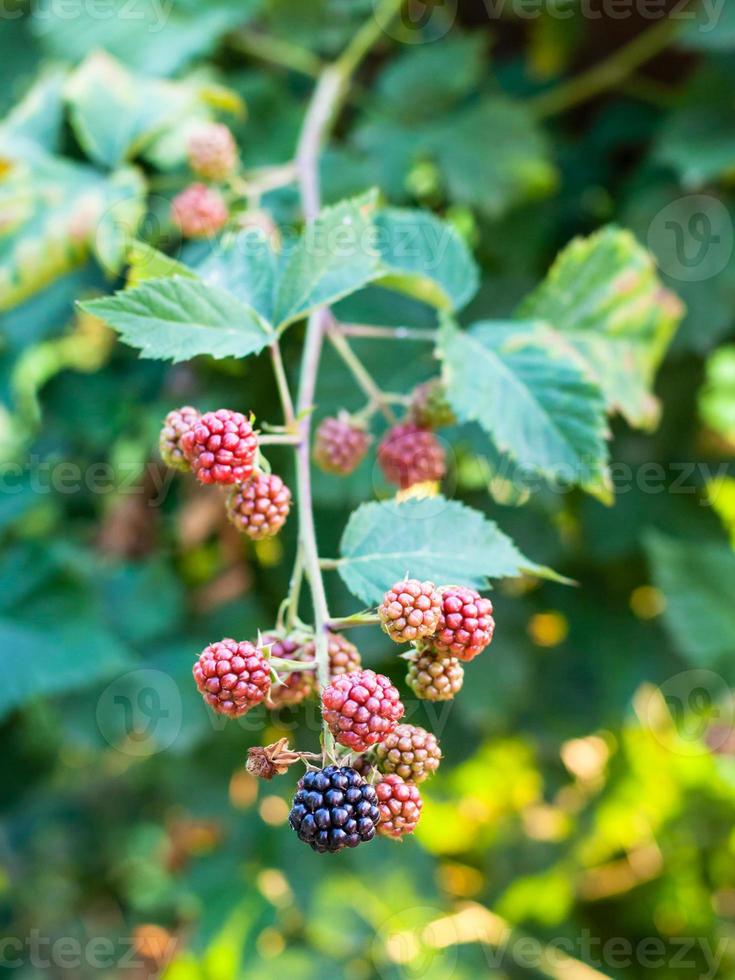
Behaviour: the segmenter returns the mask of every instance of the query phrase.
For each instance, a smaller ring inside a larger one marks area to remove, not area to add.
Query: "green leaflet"
[[[517,315],[521,319],[545,321],[563,336],[588,363],[605,396],[608,412],[621,412],[633,427],[650,428],[658,417],[657,403],[651,391],[655,371],[662,359],[683,314],[682,304],[674,294],[662,287],[651,254],[639,244],[630,232],[609,225],[589,238],[576,238],[560,253],[544,281],[520,306]]]
[[[174,276],[170,278],[147,280],[133,288],[102,298],[79,304],[83,310],[101,318],[118,331],[125,342],[140,349],[144,357],[182,361],[204,353],[217,358],[229,357],[243,357],[261,350],[273,338],[269,326],[255,311],[241,303],[228,292],[195,279]]]
[[[465,422],[477,421],[488,434],[501,452],[507,453],[522,466],[569,485],[578,484],[609,502],[611,494],[606,466],[607,455],[605,406],[599,388],[589,377],[582,362],[562,349],[551,329],[542,324],[485,321],[463,331],[447,319],[442,325],[438,347],[448,397],[459,419]]]
[[[486,588],[488,579],[514,577],[527,573],[564,582],[556,573],[525,558],[508,537],[491,521],[482,514],[458,502],[438,496],[421,500],[409,500],[403,503],[389,502],[367,502],[353,512],[342,537],[338,570],[346,585],[354,595],[366,603],[377,603],[391,584],[407,575],[446,584],[450,583]]]
[[[678,647],[694,665],[701,667],[723,666],[732,660],[732,639],[735,634],[735,553],[728,545],[697,540],[682,541],[650,530],[645,542],[655,585],[663,592],[667,600],[664,619]]]

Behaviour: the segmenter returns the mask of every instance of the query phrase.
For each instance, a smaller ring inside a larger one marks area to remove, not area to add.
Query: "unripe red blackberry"
[[[304,662],[306,668],[311,663],[312,670],[294,671],[280,675],[281,683],[271,685],[266,702],[267,708],[276,709],[286,706],[296,706],[316,691],[316,676],[313,667],[313,659],[306,655],[306,649],[302,642],[293,637],[286,636],[281,638],[270,634],[266,634],[261,637],[262,646],[270,648],[270,655],[275,658]]]
[[[179,227],[184,236],[190,238],[205,238],[215,234],[226,224],[229,214],[225,201],[217,191],[200,183],[195,183],[185,189],[172,200],[172,219]]]
[[[232,132],[225,124],[209,122],[198,127],[191,135],[187,143],[187,155],[191,168],[198,176],[208,180],[222,180],[233,172],[237,158],[237,148]]]
[[[360,670],[336,678],[322,693],[322,709],[323,717],[337,741],[357,752],[362,752],[381,740],[394,729],[404,712],[398,691],[387,677],[369,670]]]
[[[396,774],[406,781],[417,784],[424,781],[438,769],[442,756],[436,736],[421,727],[408,724],[400,724],[376,747],[375,754],[378,769],[385,774]]]
[[[207,412],[181,436],[180,445],[196,476],[203,484],[244,484],[251,478],[258,447],[257,439],[250,421],[243,414],[224,409],[213,412]]]
[[[362,666],[360,654],[356,646],[349,641],[343,634],[328,632],[328,650],[330,679],[359,670]],[[312,639],[304,648],[304,659],[313,661],[315,657],[315,643]]]
[[[410,660],[406,682],[419,699],[434,701],[452,700],[462,687],[464,676],[463,666],[458,659],[426,649],[421,652],[416,651]]]
[[[317,852],[335,852],[373,839],[380,816],[375,788],[367,783],[353,768],[331,765],[321,770],[309,770],[299,782],[288,821],[301,840],[307,843]]]
[[[291,505],[291,492],[277,474],[256,474],[248,483],[234,487],[228,494],[226,502],[226,512],[231,523],[240,531],[253,540],[258,540],[276,535],[286,521]]]
[[[250,642],[239,642],[228,638],[206,647],[194,665],[193,675],[199,690],[208,704],[217,712],[231,716],[239,716],[264,700],[270,689],[270,669],[261,650]]]
[[[441,595],[432,582],[423,582],[413,579],[407,579],[397,583],[385,593],[381,604],[378,608],[378,613],[383,629],[394,642],[401,643],[413,642],[418,639],[431,636],[436,632],[441,611]]]
[[[388,431],[378,448],[378,461],[387,480],[404,490],[418,483],[440,481],[446,473],[446,462],[444,450],[432,432],[409,421],[396,426]]]
[[[442,601],[442,609],[437,631],[431,642],[431,647],[438,652],[452,655],[467,663],[485,649],[492,640],[495,624],[492,615],[493,609],[491,601],[470,588],[459,586],[446,586],[441,589]]]
[[[321,421],[316,431],[313,454],[314,461],[324,472],[345,476],[353,472],[360,464],[366,455],[371,440],[366,430],[353,422],[348,415],[342,414],[338,417],[327,417]]]
[[[161,457],[165,464],[172,468],[184,472],[191,471],[191,466],[184,453],[180,443],[181,438],[200,417],[199,411],[190,406],[185,406],[168,413],[164,421],[159,440],[159,446]]]
[[[432,429],[455,425],[456,421],[455,415],[447,400],[444,386],[440,378],[434,378],[420,385],[413,391],[409,411],[410,419],[419,426]]]
[[[396,774],[390,774],[381,779],[375,786],[380,814],[380,819],[377,830],[380,835],[396,838],[412,833],[418,823],[423,803],[418,789],[414,784],[408,783]]]

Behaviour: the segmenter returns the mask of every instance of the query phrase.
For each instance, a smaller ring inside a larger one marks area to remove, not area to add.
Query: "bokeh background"
[[[162,7],[151,0],[25,4],[4,0],[0,18],[0,207],[1,681],[0,969],[13,976],[233,978],[468,980],[472,978],[731,977],[735,974],[735,781],[732,684],[735,673],[735,266],[732,261],[735,160],[734,5],[560,1],[414,4],[369,57],[322,167],[327,201],[377,184],[391,201],[429,207],[450,219],[473,247],[485,280],[466,317],[507,315],[571,237],[613,222],[632,228],[657,257],[662,277],[689,311],[658,379],[661,425],[648,435],[614,425],[615,506],[519,482],[476,455],[465,435],[452,436],[456,495],[494,517],[526,553],[579,581],[579,587],[516,580],[495,590],[497,637],[458,701],[439,709],[409,701],[410,719],[438,732],[446,759],[426,789],[424,813],[416,837],[399,846],[383,841],[339,857],[314,855],[286,827],[292,775],[258,786],[243,768],[247,748],[287,733],[303,749],[317,744],[314,711],[251,714],[223,726],[204,709],[189,672],[203,644],[226,635],[247,638],[271,624],[287,585],[296,522],[277,541],[247,546],[223,522],[218,495],[166,474],[154,449],[161,418],[178,403],[255,409],[261,419],[278,415],[268,363],[199,360],[178,368],[139,359],[95,321],[75,314],[72,301],[119,286],[117,255],[86,195],[110,174],[89,160],[64,107],[67,72],[101,47],[141,78],[190,79],[209,88],[205,108],[235,129],[246,166],[289,161],[319,60],[333,56],[373,9],[365,0],[182,0]],[[166,222],[167,199],[187,181],[171,142],[136,159],[149,197],[146,237],[174,253],[178,245]],[[322,554],[333,555],[351,507],[381,490],[368,463],[348,482],[319,476],[316,489]],[[385,387],[402,389],[436,371],[427,351],[403,356],[366,340],[355,345]],[[395,297],[385,306],[368,292],[349,313],[364,322],[430,325],[426,311]],[[349,379],[327,354],[320,381],[319,412],[361,405]],[[376,629],[358,635],[364,661],[400,681],[403,666]],[[280,222],[298,221],[296,195],[280,190],[261,202]],[[286,366],[297,367],[302,330],[285,339]],[[330,578],[333,608],[347,614],[352,602]],[[30,169],[17,178],[19,146]]]

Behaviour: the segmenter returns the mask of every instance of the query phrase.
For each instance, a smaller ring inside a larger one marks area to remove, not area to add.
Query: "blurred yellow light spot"
[[[528,807],[522,811],[522,818],[526,834],[532,839],[542,841],[561,841],[567,834],[570,825],[565,813],[556,807],[542,803]]]
[[[289,809],[287,803],[281,797],[275,796],[267,796],[262,801],[259,808],[259,812],[262,819],[271,826],[278,826],[284,824],[288,818]]]
[[[476,869],[466,865],[455,863],[447,863],[440,866],[437,873],[440,885],[446,892],[459,897],[471,897],[477,894],[482,890],[485,880],[483,874]]]
[[[229,795],[232,806],[238,809],[246,809],[254,804],[257,797],[257,779],[249,773],[243,769],[234,773],[230,781],[229,788]]]
[[[394,963],[401,964],[405,964],[409,963],[417,957],[421,950],[419,939],[413,931],[407,930],[391,934],[388,938],[385,945],[387,957]]]
[[[265,959],[271,959],[276,957],[284,951],[286,945],[283,935],[275,929],[271,927],[266,927],[258,936],[256,942],[257,952]]]
[[[600,736],[592,735],[585,738],[569,740],[562,745],[560,753],[563,762],[570,773],[583,782],[595,781],[603,772],[609,756],[609,750],[605,741]]]
[[[70,768],[82,768],[88,765],[91,760],[91,753],[83,748],[63,744],[59,747],[58,756],[62,764]]]
[[[489,819],[492,813],[492,810],[487,802],[476,797],[468,796],[460,800],[457,808],[460,815],[463,819],[473,821],[480,823]]]
[[[645,585],[637,588],[633,591],[630,597],[630,605],[631,609],[636,616],[641,619],[652,619],[662,614],[666,607],[666,601],[665,597],[661,591],[653,586]]]
[[[257,886],[265,898],[273,905],[279,907],[283,907],[293,902],[293,895],[287,880],[281,871],[274,869],[264,869],[258,873]]]
[[[264,567],[273,567],[281,563],[283,552],[283,548],[280,540],[276,537],[259,540],[254,543],[257,559],[260,565]]]
[[[528,623],[528,632],[532,640],[537,646],[546,647],[553,647],[559,645],[567,638],[569,630],[567,618],[558,612],[536,613]]]
[[[735,478],[729,477],[719,477],[708,482],[705,489],[708,502],[721,520],[730,537],[733,547],[735,547]]]

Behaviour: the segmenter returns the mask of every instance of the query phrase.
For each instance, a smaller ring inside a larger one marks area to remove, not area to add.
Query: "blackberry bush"
[[[422,805],[416,786],[437,768],[439,745],[430,731],[400,723],[404,713],[399,691],[386,675],[364,667],[348,629],[382,629],[394,643],[409,644],[407,687],[419,699],[444,702],[460,693],[466,665],[490,645],[495,627],[492,603],[480,593],[498,578],[560,576],[523,554],[486,514],[485,490],[498,494],[499,465],[550,480],[561,466],[567,482],[608,502],[612,495],[607,443],[609,415],[619,411],[634,425],[649,430],[655,415],[654,372],[682,313],[680,302],[660,283],[652,257],[625,231],[613,226],[571,243],[510,319],[469,324],[463,312],[479,288],[479,274],[466,242],[481,225],[468,202],[460,216],[441,196],[462,178],[447,180],[440,146],[394,186],[411,188],[435,210],[395,210],[374,190],[323,208],[321,156],[347,103],[352,77],[373,43],[389,48],[399,0],[380,0],[379,8],[316,83],[296,146],[278,162],[248,169],[230,128],[210,119],[216,105],[239,105],[237,93],[211,92],[194,105],[191,78],[161,84],[162,114],[151,104],[152,124],[106,158],[96,194],[48,226],[68,228],[68,240],[53,250],[77,269],[99,252],[125,289],[81,304],[87,322],[104,321],[146,357],[194,364],[173,376],[166,391],[202,391],[205,401],[224,388],[278,401],[256,433],[247,403],[211,412],[188,406],[168,413],[159,441],[166,464],[227,492],[219,497],[191,483],[189,497],[215,504],[242,533],[255,540],[281,536],[247,553],[248,569],[229,567],[244,558],[227,525],[217,527],[235,588],[269,568],[258,608],[271,598],[272,608],[254,642],[219,641],[206,648],[193,667],[195,683],[208,704],[223,715],[238,716],[258,705],[297,707],[313,694],[322,716],[320,752],[293,749],[282,739],[251,751],[250,772],[271,779],[296,764],[317,758],[299,785],[290,819],[295,832],[317,851],[335,851],[382,834],[396,837],[414,830]],[[151,189],[172,186],[171,216],[184,238],[212,240],[184,243],[171,257],[158,250],[165,238],[119,242],[108,209],[132,186],[125,217],[144,210]],[[328,555],[314,515],[357,494],[364,500],[332,537],[340,553]],[[474,506],[441,495],[448,460],[434,430],[447,426],[457,454],[458,493],[471,489]],[[92,115],[84,103],[69,113],[77,149],[109,147],[109,133],[91,135]],[[337,617],[328,573],[335,572],[354,599],[353,612]],[[34,262],[19,268],[11,260],[6,286],[20,298]],[[283,559],[291,564],[282,593],[270,568]],[[366,311],[362,324],[339,318],[344,310]],[[301,232],[285,234],[276,221],[283,214]],[[485,109],[460,97],[459,115]],[[441,365],[441,378],[427,377],[433,356]],[[330,476],[314,486],[312,462]],[[88,85],[63,89],[72,103]],[[409,307],[420,302],[425,307],[415,325]],[[396,655],[387,639],[375,657]],[[393,303],[396,292],[411,297],[412,305]],[[188,173],[180,166],[187,134]],[[372,342],[381,345],[371,360],[364,353]],[[500,184],[524,183],[517,173]],[[32,159],[26,189],[35,185]],[[380,780],[374,790],[361,774]],[[182,122],[181,105],[193,106]],[[452,212],[454,225],[438,217]]]

